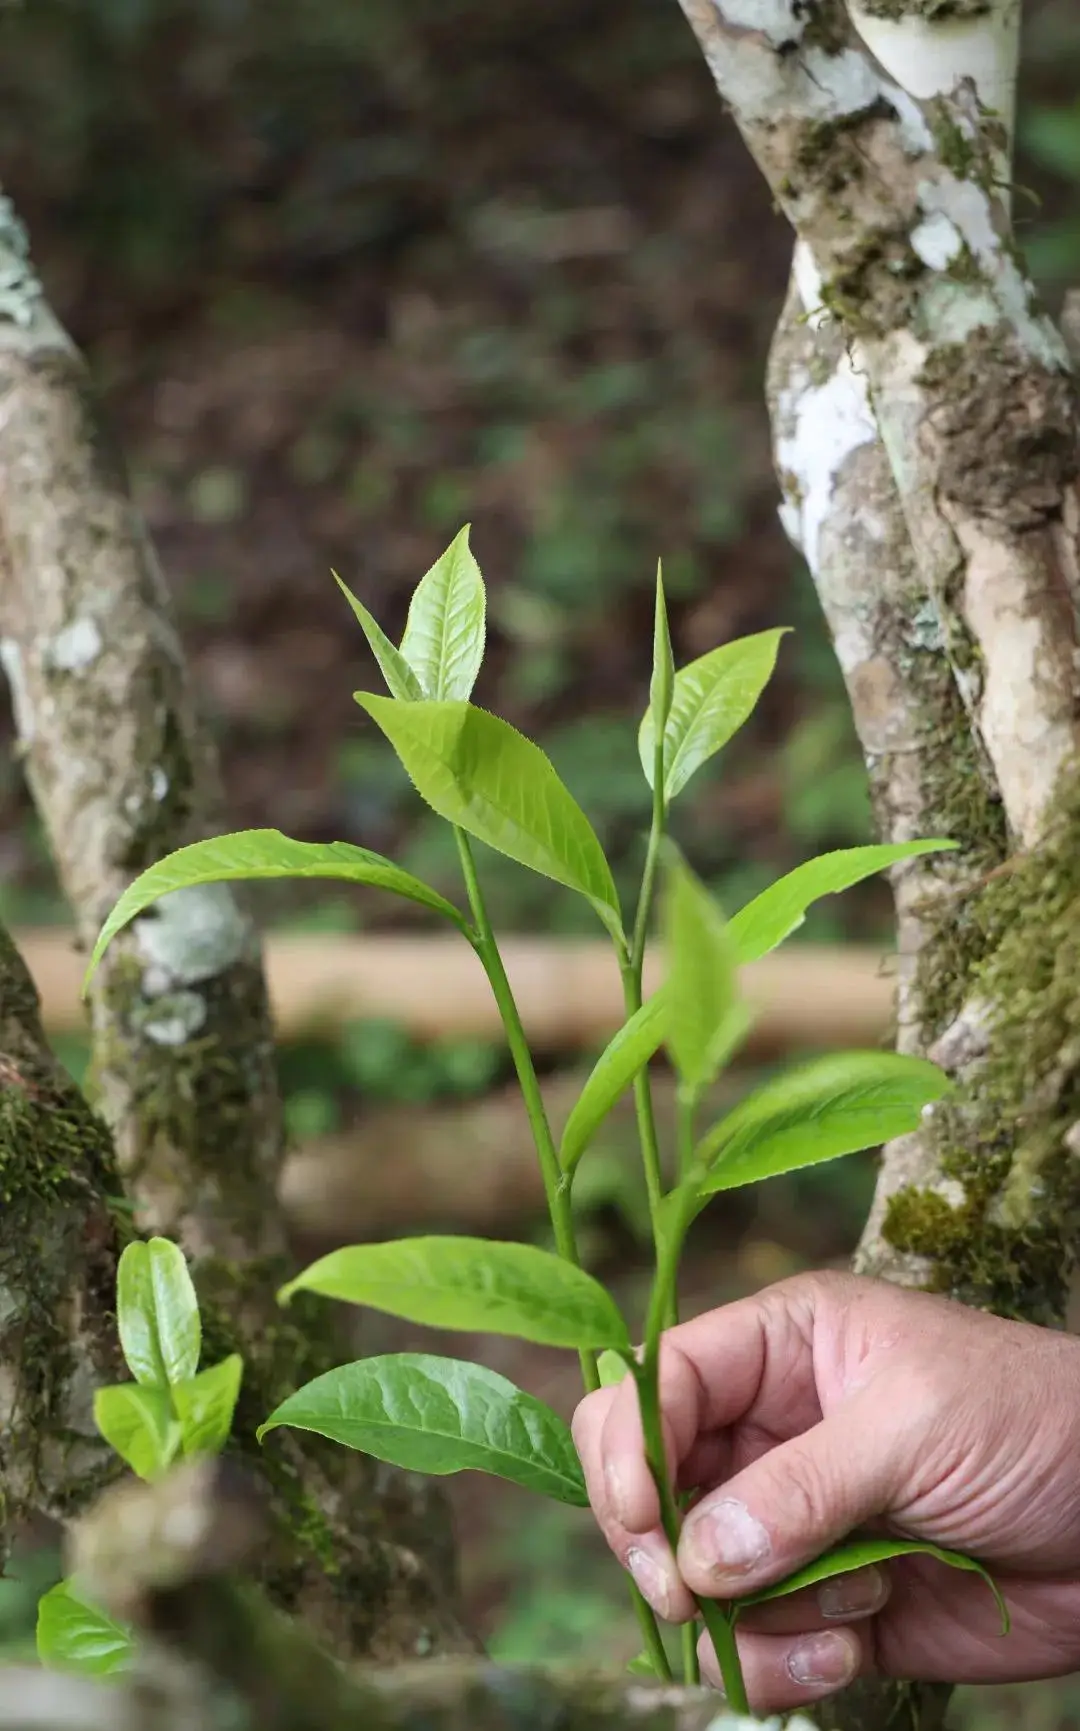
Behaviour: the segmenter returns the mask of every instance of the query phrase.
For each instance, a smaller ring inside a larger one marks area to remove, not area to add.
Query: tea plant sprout
[[[677,1271],[687,1231],[713,1195],[871,1147],[914,1129],[947,1089],[945,1075],[927,1060],[880,1051],[830,1054],[766,1081],[716,1124],[701,1125],[704,1094],[738,1051],[752,1023],[738,974],[797,930],[810,905],[906,858],[952,846],[936,839],[846,849],[805,862],[727,919],[667,838],[669,805],[749,718],[772,672],[784,633],[775,628],[718,647],[681,669],[675,666],[661,575],[657,575],[652,678],[637,742],[652,809],[639,897],[628,925],[599,837],[541,749],[504,721],[470,702],[485,647],[485,589],[465,528],[414,591],[401,645],[393,645],[363,604],[338,580],[383,674],[389,696],[359,691],[355,700],[384,734],[420,795],[454,830],[464,886],[464,908],[382,856],[348,843],[298,843],[273,830],[249,830],[184,847],[146,870],[121,897],[98,936],[87,979],[115,934],[162,897],[224,879],[327,877],[379,887],[416,902],[455,926],[480,959],[497,1002],[536,1147],[556,1250],[464,1237],[426,1237],[340,1249],[314,1263],[282,1290],[282,1301],[301,1289],[435,1327],[501,1334],[578,1351],[585,1390],[629,1374],[637,1387],[648,1463],[657,1484],[665,1533],[675,1545],[688,1488],[670,1484],[661,1441],[658,1368],[662,1332],[677,1319]],[[400,1353],[362,1359],[321,1375],[285,1399],[260,1427],[261,1438],[281,1425],[314,1432],[407,1469],[436,1474],[481,1469],[571,1505],[587,1505],[586,1486],[567,1425],[547,1405],[481,1365],[429,1354]],[[480,842],[585,898],[610,938],[623,983],[626,1019],[597,1061],[558,1139],[549,1122],[531,1052],[484,900],[474,843]],[[572,1203],[574,1177],[614,1102],[632,1088],[649,1205],[655,1260],[642,1344],[637,1351],[614,1299],[579,1263]],[[742,1608],[885,1558],[919,1550],[957,1568],[985,1571],[966,1557],[902,1539],[855,1537],[750,1601],[698,1601],[733,1711],[748,1711],[734,1634]],[[661,1165],[648,1064],[663,1047],[676,1074],[676,1172],[667,1183]],[[632,1587],[645,1650],[634,1668],[670,1678],[667,1653],[651,1610]],[[665,964],[662,985],[646,1000],[642,988],[645,946],[658,912]],[[697,1682],[696,1629],[689,1625],[683,1640],[683,1676]]]

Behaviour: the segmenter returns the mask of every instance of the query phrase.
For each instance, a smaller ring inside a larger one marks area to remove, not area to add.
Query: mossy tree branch
[[[797,236],[793,279],[771,354],[768,392],[785,525],[808,562],[846,680],[884,839],[951,834],[963,851],[908,866],[895,877],[899,932],[898,1045],[936,1058],[954,1077],[955,1091],[918,1132],[888,1147],[857,1263],[864,1271],[944,1291],[970,1303],[1052,1325],[1062,1321],[1080,1206],[1080,953],[1080,755],[1077,611],[1080,521],[1077,400],[1066,347],[1039,307],[1010,232],[1008,169],[1019,6],[1007,0],[953,10],[914,0],[854,0],[771,8],[755,30],[745,7],[723,0],[681,0],[722,93]],[[834,1731],[935,1731],[945,1716],[946,1690],[865,1683],[817,1712]]]
[[[215,758],[194,709],[185,663],[161,574],[100,415],[84,363],[51,312],[30,263],[26,237],[9,202],[0,203],[0,497],[0,653],[10,681],[25,770],[84,948],[131,877],[172,849],[223,827]],[[249,1446],[256,1426],[285,1394],[341,1357],[325,1307],[296,1321],[283,1319],[274,1297],[287,1269],[278,1186],[284,1144],[272,1032],[257,937],[227,885],[180,892],[142,918],[112,946],[95,981],[92,1003],[94,1097],[113,1135],[118,1167],[140,1228],[173,1237],[187,1251],[208,1316],[208,1347],[242,1351],[247,1366],[238,1423]],[[357,1653],[456,1650],[464,1643],[455,1613],[450,1538],[442,1499],[430,1484],[376,1468],[368,1458],[290,1442],[268,1451],[282,1508],[281,1542],[274,1564],[274,1595],[308,1616],[334,1650]],[[112,1307],[107,1281],[98,1296],[104,1314]]]
[[[109,1136],[49,1050],[41,1030],[35,991],[21,958],[0,925],[0,1569],[13,1531],[30,1515],[40,1511],[60,1520],[87,1506],[120,1465],[97,1436],[91,1409],[95,1384],[119,1380],[122,1370],[111,1312],[121,1233],[109,1202],[120,1194]]]
[[[108,1685],[7,1671],[0,1706],[0,1731],[138,1731],[198,1731],[227,1723],[238,1731],[555,1731],[738,1731],[741,1722],[718,1708],[715,1694],[641,1686],[625,1680],[512,1672],[473,1660],[346,1673],[314,1646],[301,1628],[277,1615],[256,1590],[236,1579],[235,1572],[259,1550],[262,1514],[250,1481],[207,1463],[183,1469],[155,1487],[124,1484],[107,1495],[76,1536],[71,1561],[101,1604],[142,1631],[136,1668],[127,1679]]]

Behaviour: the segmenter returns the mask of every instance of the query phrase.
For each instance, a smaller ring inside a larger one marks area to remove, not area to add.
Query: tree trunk
[[[30,264],[26,237],[9,202],[0,198],[0,652],[9,679],[25,769],[85,949],[121,891],[137,873],[177,846],[220,829],[220,793],[212,750],[194,711],[183,656],[160,571],[95,404],[85,365],[51,312]],[[210,1319],[208,1349],[234,1343],[246,1359],[239,1423],[246,1439],[282,1396],[339,1358],[326,1306],[283,1317],[274,1298],[288,1268],[277,1190],[284,1145],[271,1028],[257,936],[227,884],[181,891],[139,920],[112,946],[95,981],[92,1000],[94,1094],[114,1140],[118,1167],[141,1229],[167,1235],[184,1246]],[[459,1649],[463,1641],[453,1606],[453,1560],[443,1501],[429,1482],[379,1469],[364,1456],[291,1444],[266,1453],[280,1496],[290,1501],[292,1534],[277,1560],[276,1597],[309,1616],[333,1649],[350,1653]]]
[[[1039,308],[1010,234],[1007,186],[1019,4],[996,0],[959,18],[916,0],[864,5],[773,6],[760,30],[737,0],[681,0],[724,98],[797,236],[792,282],[770,359],[768,391],[785,526],[809,564],[846,681],[885,840],[938,833],[957,840],[960,851],[913,863],[895,875],[899,941],[898,1045],[933,1056],[956,1085],[919,1131],[885,1150],[875,1204],[856,1261],[862,1270],[1052,1326],[1062,1323],[1080,1194],[1080,865],[1080,758],[1078,754],[1078,418],[1074,383],[1063,338]],[[845,1731],[939,1727],[946,1691],[899,1684],[860,1687],[820,1711],[820,1723]]]

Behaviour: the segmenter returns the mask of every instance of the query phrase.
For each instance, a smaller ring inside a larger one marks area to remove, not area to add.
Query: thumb
[[[773,1448],[701,1500],[687,1516],[676,1557],[684,1582],[694,1593],[713,1598],[739,1597],[780,1580],[895,1504],[902,1469],[897,1426],[882,1422],[881,1400],[866,1389],[803,1434]]]

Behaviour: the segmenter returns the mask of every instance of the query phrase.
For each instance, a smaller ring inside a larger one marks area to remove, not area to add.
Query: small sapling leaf
[[[117,1320],[121,1344],[127,1364],[138,1383],[161,1390],[196,1375],[201,1347],[201,1327],[197,1297],[182,1251],[167,1239],[157,1237],[128,1244],[120,1257],[117,1280]]]
[[[570,1113],[563,1131],[559,1151],[561,1164],[566,1173],[572,1173],[609,1112],[663,1043],[666,1025],[665,1001],[662,989],[646,1001],[613,1037],[597,1061]]]
[[[665,990],[667,1025],[666,1041],[679,1082],[695,1096],[712,1081],[738,1033],[748,1025],[737,996],[737,953],[728,927],[716,903],[682,860],[673,853],[667,867],[664,903],[664,923],[667,971]]]
[[[439,701],[469,700],[479,672],[484,655],[486,598],[480,570],[469,546],[469,529],[466,525],[418,585],[412,598],[399,654],[415,675],[424,697]]]
[[[597,1356],[597,1372],[601,1387],[618,1386],[630,1372],[630,1367],[622,1355],[610,1349],[606,1349]]]
[[[84,992],[109,943],[123,927],[163,896],[198,885],[233,880],[300,878],[330,878],[384,889],[435,911],[465,931],[468,925],[460,911],[429,886],[376,853],[343,842],[302,843],[271,829],[244,831],[195,843],[171,853],[144,872],[125,890],[107,918],[95,944],[84,982]]]
[[[808,907],[824,895],[839,893],[874,874],[909,858],[954,849],[956,844],[946,840],[927,840],[896,844],[870,845],[835,851],[805,862],[775,882],[731,918],[730,927],[742,963],[753,962],[771,951],[802,924]]]
[[[132,1382],[98,1389],[94,1396],[94,1420],[102,1436],[138,1477],[149,1482],[159,1477],[173,1460],[181,1444],[181,1433],[166,1389]]]
[[[85,1598],[74,1580],[64,1580],[46,1592],[37,1603],[36,1646],[39,1660],[45,1668],[101,1677],[127,1669],[134,1657],[135,1645],[132,1630],[111,1618]]]
[[[303,1290],[370,1307],[427,1326],[507,1335],[541,1344],[587,1350],[630,1347],[625,1322],[607,1290],[584,1270],[547,1251],[530,1245],[459,1236],[430,1236],[342,1248],[318,1260],[281,1290],[282,1301]]]
[[[617,895],[609,866],[596,834],[544,753],[506,722],[466,702],[399,703],[363,692],[354,696],[388,738],[418,792],[439,815],[509,858],[586,896],[609,931],[620,937],[622,930]]]
[[[829,1054],[774,1078],[751,1094],[704,1136],[696,1152],[697,1168],[705,1170],[699,1189],[705,1195],[738,1187],[875,1146],[917,1129],[924,1109],[942,1097],[950,1084],[942,1071],[926,1060],[884,1051]]]
[[[773,670],[784,629],[774,629],[721,646],[678,671],[675,677],[672,702],[664,733],[665,800],[670,802],[684,787],[701,764],[720,750],[749,718]],[[646,779],[652,787],[655,756],[655,728],[651,703],[639,729],[639,752]]]
[[[834,1577],[868,1566],[907,1556],[928,1556],[956,1570],[972,1572],[980,1576],[991,1592],[999,1610],[1003,1636],[1009,1632],[1010,1622],[1007,1605],[992,1575],[981,1563],[961,1553],[926,1542],[886,1538],[866,1537],[846,1541],[781,1581],[735,1602],[735,1615],[750,1607],[786,1596]]]
[[[224,1448],[231,1432],[243,1374],[243,1359],[234,1353],[218,1363],[208,1367],[192,1378],[174,1385],[171,1392],[182,1438],[183,1450],[186,1456],[219,1454]]]
[[[386,635],[366,607],[355,597],[335,571],[334,577],[359,622],[392,696],[403,701],[417,701],[423,699],[424,694],[416,674],[400,651]]]
[[[472,1363],[422,1354],[404,1353],[362,1360],[327,1372],[286,1399],[259,1430],[259,1437],[281,1425],[311,1431],[407,1470],[442,1475],[468,1470],[485,1471],[572,1506],[587,1507],[588,1497],[580,1464],[568,1426],[551,1409],[498,1374]]]
[[[654,729],[665,730],[674,695],[675,667],[660,561],[657,566],[652,677],[651,678],[649,712],[653,718]]]

